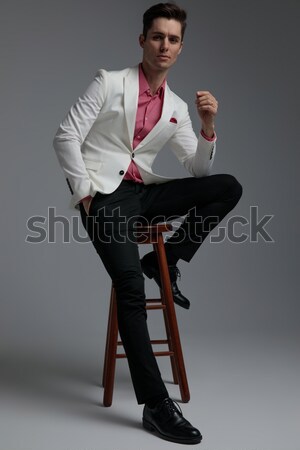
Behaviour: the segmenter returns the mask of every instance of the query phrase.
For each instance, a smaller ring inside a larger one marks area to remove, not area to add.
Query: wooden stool
[[[167,339],[151,340],[151,344],[167,344],[169,350],[153,352],[155,356],[169,356],[170,358],[174,383],[179,385],[182,402],[189,402],[190,396],[181,345],[177,321],[166,256],[162,232],[172,231],[172,225],[164,223],[150,226],[140,226],[136,228],[137,231],[136,236],[139,244],[152,244],[158,258],[161,282],[162,287],[160,288],[161,297],[157,299],[146,299],[146,310],[162,309],[163,313]],[[125,353],[117,353],[117,347],[123,344],[118,339],[117,305],[115,289],[112,284],[108,323],[102,384],[104,388],[103,404],[107,407],[111,406],[112,402],[115,373],[116,359],[121,358],[126,358]]]

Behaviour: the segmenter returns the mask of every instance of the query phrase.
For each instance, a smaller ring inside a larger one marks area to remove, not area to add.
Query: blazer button
[[[132,158],[136,157],[135,156],[134,152],[133,154],[132,152]]]
[[[124,175],[124,171],[122,170],[120,170],[119,173],[120,175]]]

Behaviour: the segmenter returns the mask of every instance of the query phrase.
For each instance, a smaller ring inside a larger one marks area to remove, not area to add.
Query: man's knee
[[[223,189],[224,195],[228,198],[235,201],[237,203],[241,197],[243,192],[243,190],[242,186],[238,180],[232,175],[228,174],[219,174],[220,178],[224,187]]]

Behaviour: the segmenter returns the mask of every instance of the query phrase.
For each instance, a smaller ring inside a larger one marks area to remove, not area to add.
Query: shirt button
[[[137,137],[139,140],[141,138],[139,134]]]
[[[120,170],[119,173],[120,175],[124,175],[124,170]]]

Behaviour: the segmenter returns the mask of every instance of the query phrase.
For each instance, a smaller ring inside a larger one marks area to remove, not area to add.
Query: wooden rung
[[[158,340],[151,340],[150,342],[154,345],[160,345],[167,344],[170,342],[166,339],[162,339]],[[117,344],[119,346],[123,346],[122,341],[118,341]]]
[[[157,356],[173,356],[174,354],[174,352],[172,351],[162,351],[158,352],[154,352],[154,355]],[[116,354],[116,358],[119,359],[126,358],[126,354],[124,353],[119,353],[121,354]]]
[[[161,298],[153,298],[155,299],[150,298],[148,299],[147,297],[146,302],[147,303],[162,303],[162,302]]]
[[[168,340],[167,339],[164,339],[160,340],[151,340],[150,342],[155,345],[166,344],[168,344]]]
[[[161,310],[166,309],[166,305],[147,305],[146,308],[146,310],[153,310],[158,309],[156,310],[160,309]]]
[[[160,352],[154,352],[154,355],[157,356],[174,356],[174,352],[170,351],[162,351]]]

